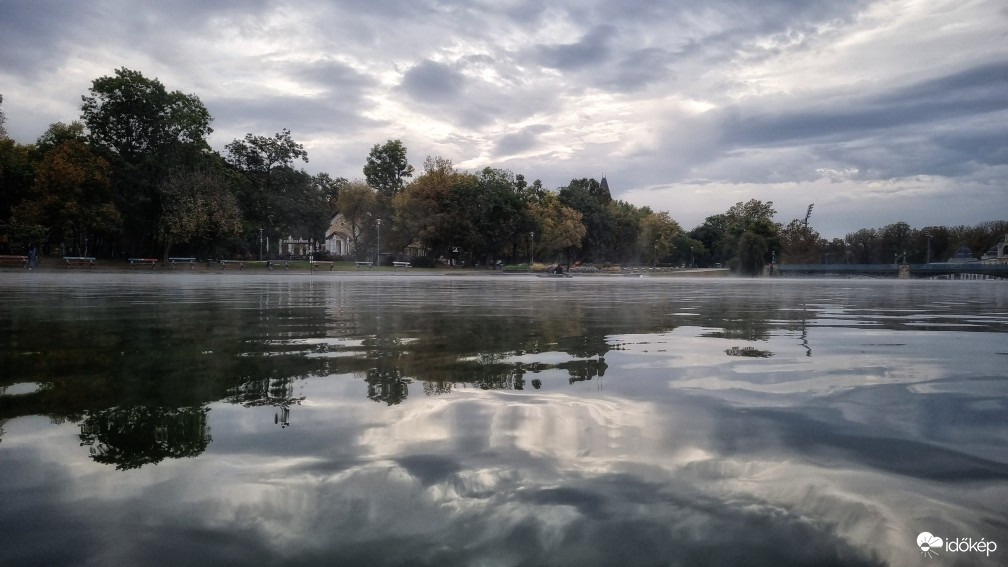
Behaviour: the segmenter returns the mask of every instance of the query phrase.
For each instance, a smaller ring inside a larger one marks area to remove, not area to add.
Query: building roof
[[[969,247],[962,245],[956,251],[952,257],[948,261],[948,263],[964,263],[977,261]]]

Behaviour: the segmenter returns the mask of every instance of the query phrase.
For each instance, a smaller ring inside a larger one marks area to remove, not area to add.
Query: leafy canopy
[[[137,163],[146,158],[157,158],[181,145],[194,145],[202,149],[209,149],[205,139],[212,131],[210,114],[197,96],[176,91],[168,92],[159,80],[146,78],[138,71],[121,68],[116,70],[114,76],[106,76],[93,80],[90,94],[82,96],[82,118],[95,144],[112,150],[128,162]]]
[[[368,156],[363,171],[367,183],[383,195],[390,198],[402,191],[405,185],[405,178],[412,177],[415,168],[407,162],[406,149],[400,140],[389,140],[383,145],[374,144]]]

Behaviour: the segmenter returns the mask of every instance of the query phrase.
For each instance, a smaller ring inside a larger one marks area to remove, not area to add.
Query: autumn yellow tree
[[[405,245],[414,240],[419,241],[424,248],[438,252],[447,245],[445,233],[449,212],[445,206],[449,199],[452,186],[457,182],[460,176],[449,159],[429,155],[425,160],[423,173],[406,186],[403,191],[395,195],[393,202],[395,224],[400,233],[400,239]]]
[[[87,255],[100,244],[101,239],[113,236],[121,230],[122,218],[113,198],[111,168],[107,161],[95,154],[81,139],[67,139],[46,152],[37,166],[34,179],[28,196],[12,210],[12,220],[25,224],[34,224],[46,227],[51,244],[65,244],[67,250],[79,255]]]
[[[641,220],[638,236],[638,243],[643,258],[649,258],[652,263],[657,263],[658,259],[669,255],[675,246],[677,237],[682,231],[681,226],[669,216],[669,212],[650,213]]]
[[[376,191],[363,181],[352,181],[342,188],[337,199],[337,208],[351,229],[350,239],[353,243],[354,254],[360,259],[366,255],[360,241],[363,232],[368,218],[374,209],[376,202]]]
[[[562,204],[556,195],[550,193],[545,195],[541,201],[531,205],[533,217],[540,228],[539,232],[535,235],[534,245],[535,257],[547,260],[562,254],[569,265],[572,260],[572,256],[586,234],[586,229],[582,221],[582,214],[572,208]]]

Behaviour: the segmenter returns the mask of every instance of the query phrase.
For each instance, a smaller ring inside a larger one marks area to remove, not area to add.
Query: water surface
[[[518,276],[219,274],[0,274],[0,503],[0,564],[208,564],[539,565],[663,564],[668,565],[919,565],[918,533],[992,540],[1006,547],[992,555],[942,553],[941,565],[999,564],[1008,550],[1008,382],[1008,286],[1003,282],[725,280],[598,277],[552,280]]]

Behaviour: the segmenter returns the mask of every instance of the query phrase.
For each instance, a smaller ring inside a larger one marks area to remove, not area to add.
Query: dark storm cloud
[[[1008,115],[984,124],[981,118],[968,120],[975,123],[963,123],[953,120],[938,124],[928,123],[904,127],[896,131],[887,131],[877,137],[843,143],[807,144],[804,149],[828,162],[836,162],[860,169],[862,178],[888,178],[918,175],[939,175],[951,177],[968,177],[987,167],[1008,164],[1008,146],[1003,126]]]
[[[494,148],[494,156],[504,157],[525,151],[535,146],[539,135],[550,130],[549,126],[540,124],[526,127],[516,132],[501,136],[497,141]]]
[[[268,135],[286,128],[290,129],[297,140],[298,134],[331,133],[342,136],[357,129],[375,123],[357,113],[359,109],[345,108],[336,97],[258,96],[254,99],[209,97],[202,100],[214,118],[214,124],[218,131],[228,130]]]
[[[409,68],[404,74],[401,83],[395,88],[395,92],[405,96],[407,104],[411,111],[420,112],[433,119],[447,122],[464,129],[476,129],[493,124],[506,124],[524,120],[527,116],[551,107],[551,103],[546,99],[548,94],[538,87],[529,88],[514,76],[508,63],[499,62],[488,56],[476,55],[464,57],[451,63],[443,63],[426,59]],[[492,83],[479,76],[484,72],[494,75],[497,81]]]
[[[616,28],[608,25],[600,25],[592,29],[576,42],[546,45],[541,45],[535,48],[536,57],[539,63],[545,66],[561,70],[581,69],[590,66],[598,65],[609,59],[611,52],[611,45]]]
[[[662,81],[672,80],[672,72],[670,67],[674,59],[674,55],[663,49],[657,48],[646,48],[629,52],[620,59],[612,72],[600,74],[596,79],[596,85],[603,86],[610,90],[620,92],[632,92],[647,85]]]
[[[978,67],[874,95],[844,97],[819,106],[814,101],[806,108],[791,108],[770,113],[747,115],[744,107],[728,110],[725,117],[724,140],[734,146],[766,146],[799,144],[817,140],[843,140],[879,131],[942,121],[1008,109],[1008,64],[997,63]]]
[[[359,100],[365,90],[376,87],[378,82],[372,77],[361,73],[349,66],[335,61],[322,61],[311,63],[289,71],[292,76],[306,83],[320,87],[344,101],[350,100],[355,102]]]
[[[416,478],[426,486],[430,486],[442,482],[450,481],[453,476],[463,470],[462,464],[456,460],[440,455],[408,455],[399,458],[397,462],[411,475]]]
[[[465,77],[455,69],[447,65],[429,60],[423,60],[409,69],[404,75],[400,87],[403,92],[413,99],[422,102],[444,102],[453,100],[458,97],[465,86]]]
[[[52,2],[33,0],[11,0],[0,3],[0,67],[7,72],[16,72],[31,76],[45,71],[68,55],[74,42],[83,38],[101,22],[88,2]]]
[[[735,31],[748,30],[764,33],[772,33],[782,30],[804,27],[808,22],[844,21],[854,17],[870,0],[840,3],[823,2],[816,0],[770,0],[758,3],[740,2],[736,0],[717,0],[701,3],[678,3],[661,0],[645,0],[629,3],[599,2],[596,6],[585,7],[578,2],[569,8],[570,18],[583,21],[603,21],[617,24],[634,23],[652,26],[680,22],[687,18],[715,17],[731,23],[722,27]]]
[[[880,436],[875,427],[844,421],[840,415],[821,408],[809,410],[773,409],[753,409],[739,415],[734,409],[727,411],[717,422],[715,437],[720,443],[722,451],[743,454],[762,451],[795,453],[822,463],[854,463],[888,473],[925,479],[963,482],[996,480],[1008,482],[1008,464],[926,442],[887,435]],[[968,403],[952,399],[961,406],[958,412],[944,412],[965,420],[972,411]],[[944,425],[938,422],[935,426],[939,430]]]
[[[378,17],[382,20],[400,21],[418,17],[433,11],[438,2],[421,0],[406,2],[399,0],[339,0],[333,3],[337,11],[349,17],[358,16]],[[310,9],[317,3],[305,2],[304,9]]]
[[[214,27],[220,24],[219,17],[253,18],[270,7],[270,0],[174,0],[170,2],[135,2],[128,0],[110,3],[119,5],[114,10],[135,20],[156,23],[160,20],[185,25],[188,32],[192,32],[194,28]]]
[[[253,17],[269,4],[264,0],[185,0],[167,3],[149,2],[68,2],[53,0],[6,0],[0,4],[0,63],[7,70],[18,69],[30,73],[42,71],[49,65],[57,65],[69,57],[81,55],[83,49],[105,44],[108,40],[117,40],[131,46],[143,45],[151,41],[153,36],[178,37],[177,33],[190,34],[203,29],[215,29],[221,25],[219,18],[227,16]],[[170,55],[171,45],[164,45],[165,53]]]

